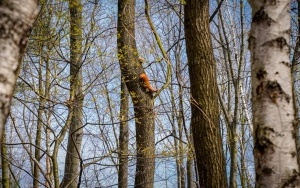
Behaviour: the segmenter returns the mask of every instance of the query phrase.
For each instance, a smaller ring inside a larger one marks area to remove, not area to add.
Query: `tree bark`
[[[5,188],[9,188],[10,186],[10,181],[9,162],[8,158],[9,159],[7,151],[7,148],[5,144],[6,140],[6,137],[5,128],[4,126],[3,137],[3,143],[1,147],[1,158],[2,180],[2,187]]]
[[[2,136],[5,123],[10,110],[10,104],[19,70],[26,46],[32,25],[37,15],[38,9],[37,0],[2,0],[0,3],[0,50],[0,116],[0,145],[2,142]]]
[[[120,188],[127,188],[128,186],[128,151],[129,133],[128,124],[129,104],[129,94],[125,83],[122,78],[121,81],[121,94],[120,115],[120,125],[119,146],[119,157],[118,186]]]
[[[82,127],[83,125],[82,121],[83,115],[83,103],[84,97],[82,91],[82,62],[81,58],[82,52],[82,6],[80,0],[69,0],[70,22],[70,78],[70,89],[69,110],[70,122],[68,142],[67,149],[67,153],[65,161],[65,170],[63,180],[62,179],[61,187],[75,188],[79,182],[78,181],[79,170],[80,164],[80,155],[82,139],[83,131]]]
[[[216,76],[216,66],[213,54],[212,44],[210,36],[209,19],[209,0],[187,0],[184,11],[185,11],[185,18],[184,18],[187,53],[188,59],[189,71],[191,90],[191,110],[192,114],[191,121],[195,151],[197,163],[197,167],[199,174],[199,178],[200,186],[209,188],[212,187],[227,187],[225,168],[225,161],[223,155],[219,124],[219,111]]]
[[[299,170],[298,171],[296,144],[295,140],[296,122],[294,116],[295,112],[293,106],[291,70],[289,55],[290,27],[290,1],[286,0],[272,2],[268,1],[253,0],[249,2],[252,8],[252,13],[253,17],[249,39],[249,48],[251,52],[252,70],[252,107],[254,131],[254,150],[256,177],[256,187],[300,187]]]
[[[143,73],[145,73],[140,62],[136,46],[135,35],[135,0],[119,0],[118,3],[118,56],[119,58],[121,71],[124,76],[124,80],[132,99],[134,107],[135,122],[136,128],[136,140],[137,158],[135,180],[135,187],[140,188],[152,188],[154,183],[155,157],[154,117],[153,107],[154,103],[152,93],[144,89],[143,83],[138,77]]]

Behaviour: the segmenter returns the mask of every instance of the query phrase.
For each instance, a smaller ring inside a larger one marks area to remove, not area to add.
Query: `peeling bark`
[[[300,182],[296,153],[295,128],[294,123],[295,123],[292,93],[292,82],[289,55],[289,48],[288,43],[290,39],[290,20],[289,5],[290,1],[286,0],[280,1],[269,1],[251,0],[250,3],[253,9],[253,13],[252,26],[249,38],[249,47],[251,51],[252,69],[252,93],[254,136],[255,145],[254,149],[256,173],[256,187],[300,187]]]
[[[0,3],[0,140],[0,145],[2,142],[3,129],[8,115],[10,110],[10,105],[15,85],[22,59],[24,54],[28,39],[29,34],[31,30],[32,25],[38,13],[38,9],[37,0],[2,0]]]

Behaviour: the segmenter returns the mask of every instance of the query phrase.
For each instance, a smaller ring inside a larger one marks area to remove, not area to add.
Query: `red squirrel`
[[[149,92],[153,93],[158,91],[158,90],[152,87],[149,80],[148,76],[144,73],[142,73],[141,75],[140,73],[140,77],[139,75],[140,79],[144,82],[144,87],[148,89],[149,91]]]
[[[144,87],[149,90],[149,92],[153,93],[158,91],[158,89],[153,88],[150,83],[148,76],[144,73],[142,73],[142,75],[141,73],[139,77],[144,83]],[[142,63],[144,62],[144,59],[143,58],[139,58],[139,63],[143,64]]]

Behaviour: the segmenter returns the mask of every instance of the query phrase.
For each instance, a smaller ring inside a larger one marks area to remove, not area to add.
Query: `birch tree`
[[[29,34],[33,23],[38,12],[37,0],[2,0],[0,3],[0,14],[1,12],[0,21],[0,76],[0,137],[2,140],[3,128],[10,110],[10,104],[19,70],[19,69],[26,46]],[[0,143],[2,143],[1,139]]]
[[[252,70],[252,105],[254,132],[254,149],[256,177],[256,187],[300,187],[299,170],[297,160],[297,155],[295,141],[296,129],[296,122],[294,118],[294,113],[292,91],[292,82],[290,66],[289,53],[290,27],[290,1],[286,0],[278,1],[267,1],[253,0],[249,2],[252,8],[252,22],[249,40],[249,48],[251,52]]]

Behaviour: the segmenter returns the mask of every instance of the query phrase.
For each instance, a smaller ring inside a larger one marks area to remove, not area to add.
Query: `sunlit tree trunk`
[[[155,157],[155,148],[154,125],[154,112],[153,110],[154,100],[151,92],[147,91],[144,87],[142,82],[139,77],[144,71],[140,62],[136,46],[135,35],[135,0],[119,0],[118,3],[118,51],[118,57],[120,62],[120,66],[123,77],[133,102],[136,128],[136,144],[137,158],[135,180],[135,187],[140,188],[152,188],[154,183]]]
[[[6,145],[2,143],[1,148],[1,159],[2,181],[1,180],[2,186],[4,188],[10,188],[10,180],[9,163],[7,149]],[[7,142],[6,141],[6,139],[5,126],[4,128],[3,137],[2,139],[3,143]]]
[[[188,139],[189,140],[188,149],[186,165],[187,177],[187,181],[186,179],[187,184],[187,188],[194,188],[196,184],[194,180],[195,174],[194,168],[196,164],[194,163],[195,159],[194,151],[194,147],[192,142],[193,140],[191,134],[192,136],[192,132],[190,130],[190,135]]]
[[[247,144],[246,140],[246,136],[245,136],[247,132],[246,126],[244,123],[246,122],[241,122],[241,139],[240,146],[241,144],[240,151],[240,175],[241,187],[244,188],[250,188],[251,186],[248,175],[247,167],[246,163],[247,159],[246,160],[247,155],[246,154],[246,150],[245,148]]]
[[[39,182],[40,170],[38,164],[36,164],[36,162],[40,162],[40,151],[41,145],[43,122],[43,117],[45,106],[45,100],[43,84],[43,78],[42,71],[43,61],[44,60],[40,59],[39,64],[39,104],[37,118],[36,138],[35,139],[35,157],[36,161],[34,164],[33,177],[34,175],[33,186],[34,188],[38,188],[39,186]]]
[[[125,83],[122,78],[121,83],[121,92],[120,117],[120,124],[119,145],[119,157],[118,186],[120,188],[124,188],[128,187],[128,151],[129,133],[128,124],[129,102],[129,94]]]
[[[248,2],[251,4],[253,17],[249,39],[249,48],[251,52],[252,70],[252,105],[254,132],[254,149],[256,177],[256,187],[300,187],[300,181],[297,160],[296,143],[295,138],[296,132],[294,113],[292,91],[292,82],[289,55],[290,27],[290,1],[286,0],[270,2],[270,1],[253,0]]]
[[[84,97],[82,91],[82,62],[81,58],[82,52],[82,6],[80,0],[69,0],[70,22],[70,88],[69,111],[70,124],[69,127],[69,133],[67,149],[67,153],[65,161],[65,167],[64,176],[60,187],[76,188],[78,183],[79,185],[78,179],[80,163],[80,155],[82,139],[83,131],[82,127],[83,125],[83,114],[82,110]]]
[[[0,144],[2,143],[2,139],[3,129],[8,115],[10,110],[10,104],[13,93],[16,80],[18,76],[20,66],[32,25],[38,12],[37,5],[37,0],[2,0],[0,3],[0,14],[1,12],[0,21],[0,76],[0,140]]]
[[[181,140],[183,140],[183,129],[184,117],[182,116],[183,114],[183,107],[180,102],[179,113],[177,117],[178,127],[178,134],[180,141],[179,140],[178,155],[178,159],[179,171],[180,179],[179,177],[180,183],[180,188],[185,188],[185,176],[184,159],[184,146],[182,141]],[[183,98],[181,97],[180,97],[181,99]]]
[[[188,144],[187,165],[187,181],[192,181],[187,183],[188,185],[193,181],[192,179],[193,175],[192,166],[188,166],[193,163],[189,163],[194,159],[190,156],[193,156],[193,152],[191,140],[189,138],[189,134],[186,129],[186,119],[184,115],[184,107],[183,102],[184,100],[183,95],[184,91],[183,90],[183,86],[181,82],[182,81],[182,77],[180,73],[182,69],[181,66],[180,57],[179,53],[180,52],[176,53],[176,78],[178,82],[179,90],[178,88],[179,94],[179,107],[177,116],[178,128],[178,135],[180,140],[179,143],[179,153],[178,151],[179,157],[178,155],[179,160],[179,164],[180,174],[180,179],[179,177],[180,183],[180,187],[184,188],[186,184],[185,178],[184,157],[184,146],[182,141],[184,137],[183,136],[184,130],[186,131],[185,133],[188,138],[187,137]],[[175,104],[175,99],[174,102]],[[174,110],[176,109],[175,107]]]
[[[209,19],[209,0],[186,0],[185,10],[184,8],[185,16],[185,31],[187,52],[189,69],[191,93],[191,110],[192,114],[191,121],[191,128],[192,128],[195,151],[200,185],[202,187],[227,187],[225,168],[225,161],[223,155],[219,124],[219,110],[216,77],[216,66],[213,54],[212,44],[210,36]]]
[[[182,182],[182,178],[185,178],[184,177],[184,170],[182,174],[182,166],[183,166],[182,162],[183,162],[181,157],[183,152],[182,149],[182,143],[180,143],[180,140],[183,139],[179,136],[182,136],[182,119],[180,116],[181,111],[177,109],[177,105],[175,102],[174,92],[174,88],[172,86],[170,89],[170,94],[172,110],[171,115],[170,123],[172,127],[172,134],[174,138],[173,140],[174,144],[175,153],[176,165],[177,185],[178,188],[181,188]],[[176,127],[176,126],[176,121],[178,125],[178,127]],[[175,113],[178,111],[179,111],[179,113]],[[183,177],[182,176],[183,173]]]
[[[50,138],[51,132],[50,128],[51,124],[51,111],[54,109],[48,109],[48,110],[45,115],[46,117],[46,123],[47,125],[44,130],[45,130],[45,137],[46,151],[49,152],[51,151],[51,142]],[[45,87],[45,99],[48,100],[50,99],[50,90],[51,84],[50,82],[51,74],[49,58],[49,54],[47,54],[46,57],[45,66],[46,70]],[[52,165],[51,158],[49,155],[46,155],[46,178],[50,180],[52,184],[53,175]],[[50,185],[46,180],[45,184],[46,186],[51,187],[52,185],[53,184]],[[48,43],[47,49],[50,50],[51,48],[49,44]]]

